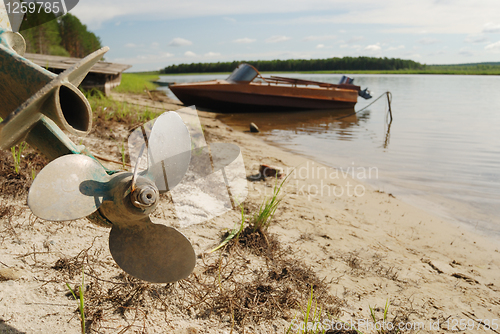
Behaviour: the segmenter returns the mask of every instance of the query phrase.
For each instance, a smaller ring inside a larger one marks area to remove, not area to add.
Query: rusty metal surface
[[[128,273],[138,278],[152,282],[163,283],[172,282],[187,277],[194,269],[196,258],[193,247],[187,238],[174,228],[151,223],[149,215],[155,208],[159,198],[157,190],[152,180],[139,176],[137,182],[137,194],[131,193],[132,174],[123,172],[109,176],[97,161],[83,155],[66,155],[51,162],[39,173],[30,190],[28,204],[35,215],[43,219],[57,221],[78,219],[89,215],[96,211],[112,224],[109,243],[111,253],[117,264]],[[132,200],[140,201],[144,205],[136,206]]]
[[[0,105],[0,116],[5,119],[9,114],[15,110],[35,93],[56,77],[56,75],[30,62],[23,57],[19,55],[13,50],[6,47],[0,43],[0,89],[2,102]],[[2,38],[3,34],[1,34],[0,38]]]
[[[52,161],[36,177],[29,191],[28,204],[34,214],[43,219],[53,221],[62,221],[78,219],[91,215],[101,221],[112,225],[109,242],[111,254],[119,266],[131,275],[148,281],[162,283],[172,282],[187,277],[192,271],[196,263],[195,252],[189,240],[174,228],[152,223],[149,217],[159,201],[158,183],[167,190],[179,183],[184,176],[191,160],[191,140],[189,131],[180,116],[173,112],[162,114],[151,127],[149,135],[141,131],[140,136],[150,140],[142,146],[147,147],[148,167],[142,175],[123,172],[111,174],[81,146],[77,146],[64,134],[62,130],[78,135],[86,134],[91,129],[91,111],[89,103],[77,87],[92,67],[109,48],[103,48],[93,53],[57,76],[24,58],[13,49],[13,45],[20,42],[16,35],[0,30],[0,116],[4,119],[0,124],[0,149],[8,148],[23,140],[38,148]],[[16,47],[20,54],[23,50]],[[132,190],[133,177],[135,185]]]
[[[152,206],[140,208],[134,205],[132,200],[134,196],[130,191],[132,180],[132,173],[118,173],[109,181],[107,187],[109,191],[103,199],[99,212],[114,224],[110,233],[109,245],[112,256],[118,265],[125,271],[133,276],[150,282],[165,283],[172,282],[187,277],[194,269],[196,258],[193,247],[189,241],[182,233],[171,227],[155,224],[150,220],[149,215],[156,207],[156,203]],[[153,181],[140,175],[137,180],[137,188],[154,187]]]
[[[191,104],[224,112],[249,112],[291,110],[336,109],[353,108],[357,101],[358,91],[339,88],[301,87],[284,86],[252,83],[248,84],[229,84],[222,81],[211,82],[188,84],[176,84],[169,87],[174,94],[185,104]]]
[[[237,113],[238,112],[281,111],[324,109],[342,109],[352,107],[357,103],[357,97],[361,87],[350,84],[332,84],[315,81],[274,76],[267,78],[263,77],[256,68],[248,64],[240,64],[226,80],[218,80],[190,83],[173,84],[169,86],[170,90],[186,105],[194,104],[200,107],[212,109],[216,111]],[[255,81],[258,76],[261,82]]]
[[[51,119],[61,128],[75,135],[83,136],[91,130],[91,108],[83,94],[76,87],[83,79],[89,70],[102,56],[109,48],[105,47],[93,53],[85,58],[79,63],[57,76],[34,64],[17,54],[12,50],[0,45],[0,91],[2,91],[2,104],[0,104],[0,116],[5,119],[0,125],[0,149],[9,148],[23,140],[36,123],[40,121],[44,115]]]
[[[193,248],[190,242],[182,233],[171,227],[152,223],[148,217],[133,224],[123,225],[114,225],[110,233],[109,245],[111,254],[118,265],[125,271],[131,275],[150,282],[159,283],[166,283],[173,282],[188,277],[196,265],[196,256]]]

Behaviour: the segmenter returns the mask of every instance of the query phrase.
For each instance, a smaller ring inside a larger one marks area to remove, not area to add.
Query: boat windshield
[[[255,68],[247,64],[240,64],[231,74],[226,80],[233,83],[248,83],[252,81],[258,74],[258,73],[255,69]]]

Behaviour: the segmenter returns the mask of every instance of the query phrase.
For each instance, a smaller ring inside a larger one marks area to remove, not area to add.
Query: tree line
[[[240,61],[209,63],[198,63],[171,65],[166,67],[159,72],[163,74],[188,73],[232,72],[240,63],[247,63],[254,66],[260,71],[340,71],[363,70],[416,70],[423,69],[427,66],[411,60],[407,60],[396,58],[356,57],[345,57],[341,58],[335,57],[324,59],[300,59],[276,60]]]
[[[32,53],[63,56],[68,56],[81,58],[102,47],[100,38],[92,32],[88,30],[86,25],[82,24],[80,20],[75,16],[68,13],[58,18],[50,18],[51,13],[45,14],[43,11],[36,16],[27,18],[21,26],[20,32],[26,40],[26,52]]]

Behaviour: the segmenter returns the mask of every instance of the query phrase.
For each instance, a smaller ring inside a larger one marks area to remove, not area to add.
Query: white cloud
[[[194,52],[190,51],[186,51],[184,54],[185,56],[190,57],[195,57],[197,56]]]
[[[133,43],[127,43],[126,45],[125,43],[125,47],[130,48],[135,48],[139,46]]]
[[[102,23],[118,17],[124,17],[121,22],[130,22],[130,19],[146,18],[150,20],[162,20],[218,16],[233,21],[232,17],[236,15],[268,14],[277,13],[309,13],[312,9],[325,15],[309,16],[289,19],[288,24],[293,25],[309,22],[313,23],[362,24],[366,25],[373,24],[384,25],[388,30],[415,33],[422,30],[434,33],[444,33],[461,34],[479,33],[485,22],[498,22],[498,13],[500,9],[500,2],[496,0],[455,0],[453,5],[445,2],[433,0],[408,1],[394,0],[353,0],[349,1],[331,0],[262,0],[244,1],[214,0],[210,1],[202,0],[188,0],[184,1],[164,0],[149,0],[139,6],[136,0],[86,0],[79,3],[72,12],[92,29],[98,29]]]
[[[464,42],[468,43],[477,44],[484,43],[488,41],[488,38],[485,36],[481,34],[476,34],[478,35],[470,35],[465,38]]]
[[[431,33],[442,33],[461,34],[478,33],[485,22],[498,20],[498,12],[500,8],[500,2],[496,0],[481,0],[480,3],[470,0],[456,0],[453,5],[433,0],[423,0],[410,2],[397,0],[382,0],[375,2],[367,0],[353,0],[342,3],[331,1],[332,6],[339,6],[344,10],[334,15],[329,14],[304,17],[292,20],[296,23],[309,23],[348,24],[353,25],[358,24],[369,25],[376,24],[385,27],[378,32],[417,33],[424,31]]]
[[[400,45],[396,47],[391,47],[387,48],[387,51],[391,51],[405,49],[405,46],[404,45]]]
[[[410,52],[406,53],[402,56],[409,58],[410,59],[422,58],[423,57],[419,54],[417,53],[413,53]]]
[[[486,46],[485,49],[486,50],[500,50],[500,41],[497,42],[493,43],[492,43]]]
[[[440,41],[434,38],[427,37],[425,38],[419,39],[417,42],[424,45],[430,45],[440,43]]]
[[[153,42],[152,44],[151,42],[151,47],[153,48],[157,48],[161,45],[157,42]]]
[[[253,39],[245,37],[246,38],[240,38],[232,41],[233,43],[242,44],[247,44],[252,43],[256,41],[256,39]]]
[[[162,53],[154,54],[145,54],[139,55],[135,57],[123,58],[118,58],[110,59],[110,61],[120,63],[133,65],[136,64],[144,64],[151,63],[160,62],[168,60],[174,56],[173,54],[166,52],[160,52]]]
[[[350,38],[347,41],[343,42],[347,44],[352,44],[360,41],[364,39],[364,37],[362,36],[354,36]]]
[[[488,33],[496,33],[500,32],[500,24],[496,24],[489,22],[485,24],[484,24],[483,28],[483,32]]]
[[[474,53],[467,48],[464,48],[460,49],[458,54],[463,56],[470,57],[474,55]]]
[[[170,46],[175,47],[188,46],[193,44],[192,42],[186,39],[180,38],[175,38],[167,45]]]
[[[315,47],[318,49],[324,48],[326,46],[323,44],[319,44]]]
[[[266,39],[265,42],[268,43],[276,43],[286,41],[291,39],[291,37],[284,36],[280,36],[276,35]]]
[[[313,41],[322,40],[320,41],[327,40],[331,40],[336,38],[336,36],[334,35],[325,35],[321,36],[308,36],[302,39],[302,41]]]
[[[370,45],[366,46],[364,50],[374,52],[380,51],[381,49],[382,48],[378,45],[376,44],[374,45]]]
[[[348,48],[358,50],[362,48],[361,45],[355,44],[356,45],[343,44],[339,46],[341,47],[339,48]]]
[[[230,22],[231,23],[235,23],[237,22],[236,19],[228,17],[226,17],[222,18],[226,21]]]
[[[219,56],[222,54],[213,52],[209,52],[207,53],[203,56],[208,57],[214,57]]]
[[[447,53],[443,50],[437,50],[439,51],[429,53],[429,54],[426,55],[428,56],[438,56],[446,54]],[[459,54],[461,53],[460,51]]]

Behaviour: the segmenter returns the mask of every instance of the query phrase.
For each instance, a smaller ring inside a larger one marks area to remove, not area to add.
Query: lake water
[[[310,157],[314,160],[338,168],[377,168],[378,176],[363,180],[377,189],[390,193],[401,199],[421,208],[485,234],[500,237],[500,95],[497,90],[500,86],[500,76],[385,75],[350,75],[362,88],[369,87],[375,99],[386,90],[392,93],[392,110],[394,119],[389,127],[386,117],[387,103],[384,97],[356,115],[342,118],[342,111],[251,114],[237,114],[220,116],[224,122],[234,127],[247,129],[250,122],[255,122],[260,128],[265,139],[290,151]],[[189,82],[228,77],[226,75],[201,75],[197,76],[162,76],[163,81]],[[284,76],[335,83],[339,81],[341,75],[278,74]],[[372,101],[359,98],[355,110],[360,110]]]

